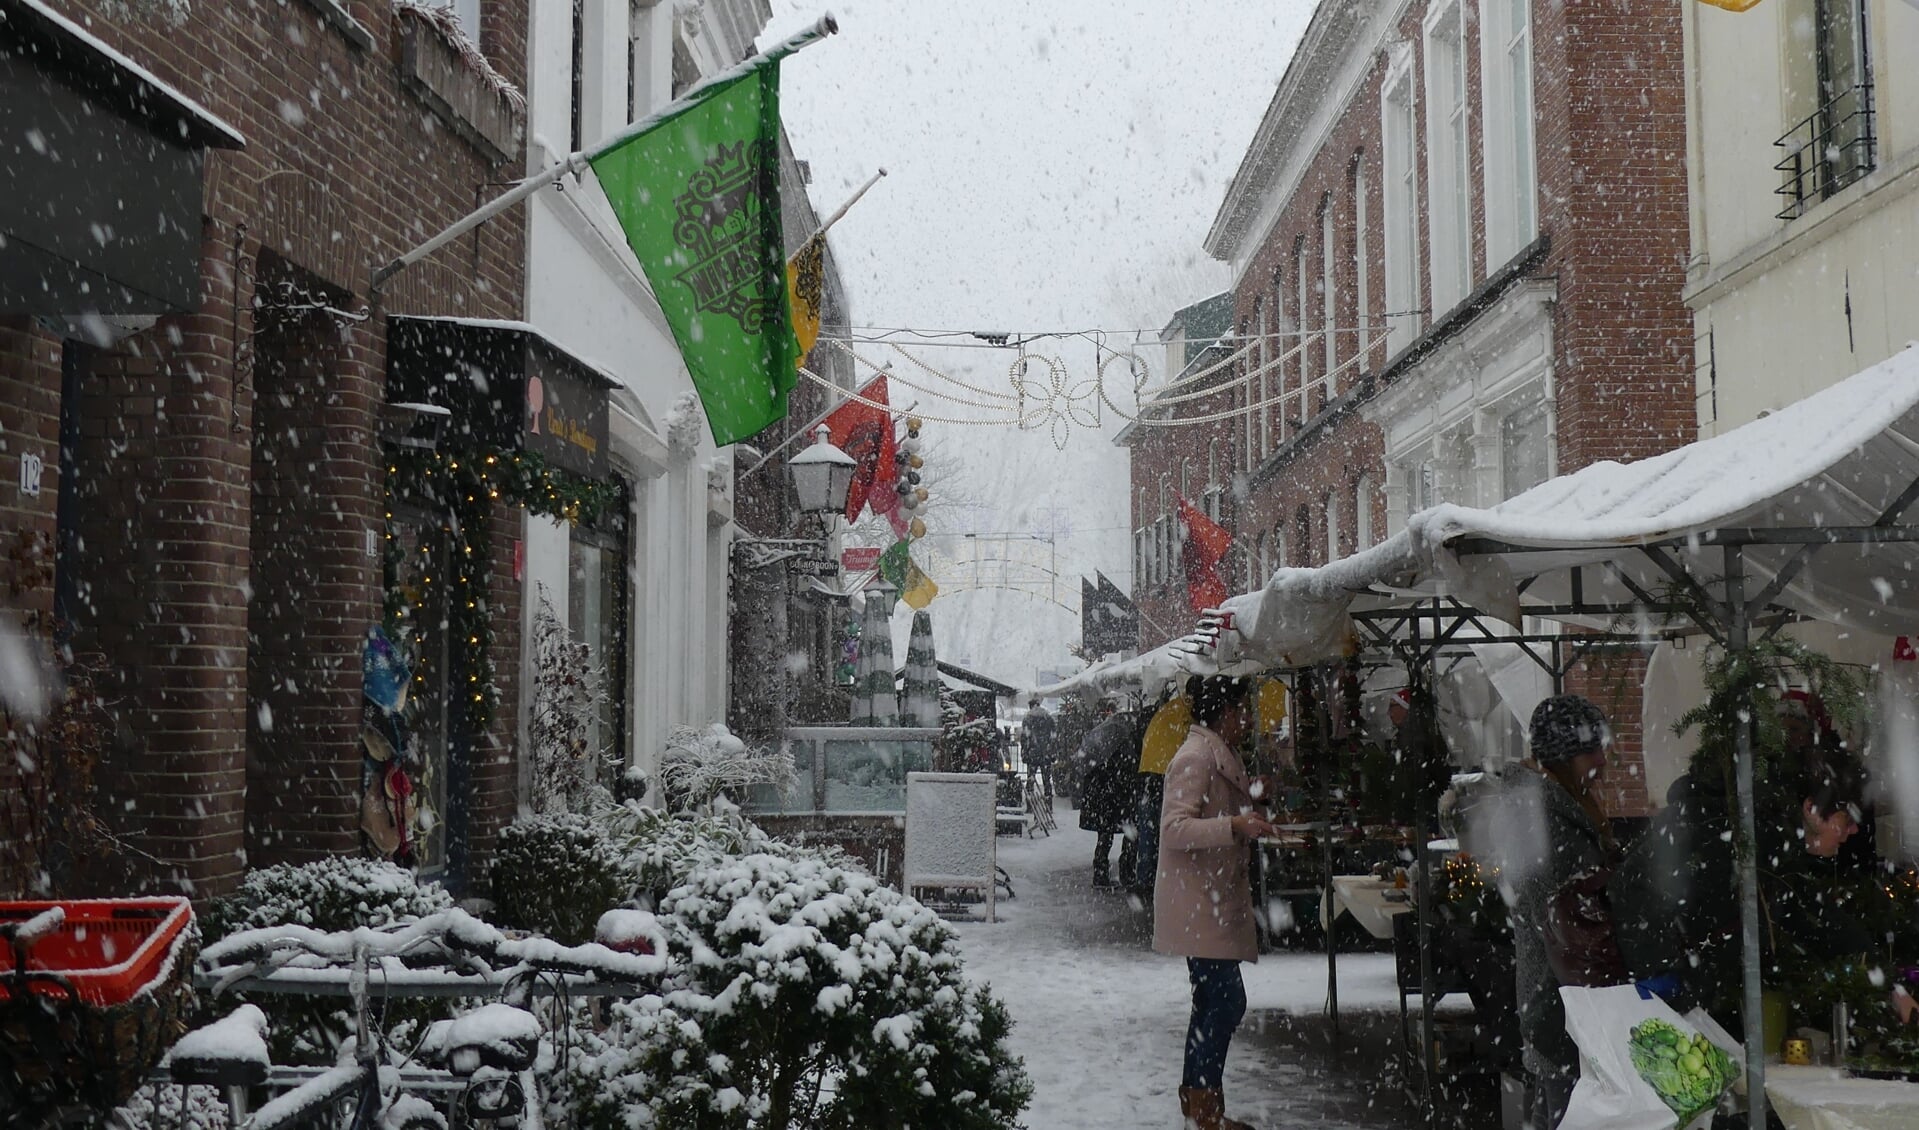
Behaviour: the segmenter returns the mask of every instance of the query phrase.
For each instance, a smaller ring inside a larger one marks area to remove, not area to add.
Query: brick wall
[[[364,533],[380,522],[378,407],[384,397],[386,311],[516,318],[522,310],[524,219],[511,215],[488,224],[391,282],[379,306],[367,307],[371,269],[469,211],[517,171],[462,138],[401,80],[401,18],[386,0],[352,0],[346,6],[374,40],[365,50],[308,4],[192,4],[184,27],[123,15],[120,5],[74,0],[55,6],[244,133],[247,150],[210,153],[204,204],[201,308],[90,355],[81,402],[82,548],[76,559],[91,605],[81,638],[112,661],[117,724],[107,782],[115,827],[142,853],[120,861],[119,888],[162,886],[216,894],[255,856],[262,862],[355,848],[360,637],[379,617],[380,559],[364,554]],[[513,808],[509,729],[517,700],[518,598],[511,585],[512,517],[502,511],[494,536],[495,671],[506,697],[491,731],[477,742],[472,835],[482,845]],[[46,334],[6,323],[0,332],[0,422],[7,436],[51,435],[58,422],[59,344]],[[524,79],[527,0],[486,0],[481,45],[509,81]],[[13,498],[0,496],[0,524],[50,531],[53,494],[43,493],[41,513],[15,515]],[[302,309],[302,296],[323,292],[337,313]],[[290,291],[270,284],[293,276],[319,287]],[[19,602],[30,609],[51,606],[44,588]]]

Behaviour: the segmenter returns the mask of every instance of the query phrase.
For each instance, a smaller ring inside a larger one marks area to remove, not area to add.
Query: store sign
[[[839,563],[826,559],[800,557],[789,560],[789,566],[795,572],[802,575],[820,577],[836,576],[840,570]]]
[[[841,562],[845,570],[851,573],[868,572],[877,568],[882,551],[879,547],[851,547],[842,550]]]
[[[608,397],[604,390],[591,387],[560,367],[540,348],[529,349],[527,377],[525,387],[525,448],[568,470],[596,478],[605,473],[608,430]]]

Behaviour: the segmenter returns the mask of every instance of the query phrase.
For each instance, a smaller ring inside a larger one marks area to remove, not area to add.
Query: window
[[[1262,588],[1265,580],[1271,577],[1273,569],[1273,563],[1269,555],[1267,537],[1263,533],[1256,536],[1254,550],[1249,562],[1253,567],[1247,579],[1246,587],[1250,590]]]
[[[580,152],[584,147],[584,108],[586,91],[585,14],[585,0],[572,0],[571,47],[571,115],[570,124],[571,152]]]
[[[1267,403],[1271,398],[1271,361],[1272,357],[1269,316],[1262,299],[1255,302],[1257,332],[1260,336],[1257,354],[1260,374],[1257,384],[1257,428],[1259,436],[1259,449],[1262,458],[1273,450],[1272,416]]]
[[[1483,9],[1481,60],[1486,186],[1486,233],[1488,269],[1505,263],[1531,242],[1537,233],[1536,168],[1533,96],[1531,0],[1486,0]]]
[[[1374,486],[1369,476],[1363,475],[1357,481],[1355,490],[1354,525],[1354,545],[1356,551],[1371,547],[1375,542],[1374,499]]]
[[[1326,381],[1325,398],[1329,401],[1338,395],[1338,328],[1333,205],[1333,196],[1329,193],[1323,198],[1320,208],[1320,240],[1322,309],[1321,314],[1323,352]]]
[[[1307,505],[1303,504],[1296,508],[1294,519],[1294,529],[1290,543],[1295,563],[1303,568],[1314,563],[1313,544],[1313,530],[1310,510]]]
[[[1776,167],[1784,177],[1778,193],[1785,201],[1779,219],[1791,219],[1868,174],[1875,167],[1876,126],[1866,0],[1810,0],[1810,20],[1802,14],[1790,19],[1789,55],[1811,61],[1812,72],[1788,75],[1789,103],[1802,119],[1774,143],[1784,152]],[[1805,7],[1808,0],[1798,0],[1794,7]],[[1809,32],[1812,44],[1801,42]]]
[[[1297,323],[1298,335],[1295,350],[1297,360],[1298,386],[1297,410],[1294,417],[1301,426],[1310,416],[1309,401],[1314,375],[1309,371],[1307,356],[1307,337],[1309,304],[1308,261],[1305,235],[1300,235],[1295,239],[1294,254],[1294,274],[1297,292]]]
[[[595,524],[578,523],[571,528],[568,595],[568,627],[572,637],[586,646],[589,664],[602,672],[604,694],[598,710],[588,723],[587,750],[607,757],[596,766],[602,775],[601,783],[609,785],[613,758],[623,761],[628,742],[626,736],[626,580],[628,569],[626,506],[616,504]]]
[[[1372,341],[1370,278],[1368,255],[1367,210],[1367,181],[1363,153],[1354,158],[1351,174],[1351,192],[1354,223],[1353,256],[1353,273],[1355,281],[1355,304],[1356,353],[1360,359],[1355,371],[1355,376],[1368,370],[1370,363],[1367,355]]]
[[[481,44],[480,0],[452,0],[448,6],[462,32],[476,45]]]
[[[1271,546],[1276,568],[1283,568],[1295,563],[1289,555],[1289,548],[1282,523],[1274,527],[1272,534]]]
[[[1219,483],[1219,443],[1218,438],[1209,440],[1207,462],[1207,485],[1209,490]]]
[[[1327,529],[1327,561],[1337,560],[1342,556],[1341,547],[1341,531],[1340,498],[1337,491],[1328,491],[1324,498],[1325,517]]]
[[[1418,197],[1415,165],[1413,85],[1409,63],[1402,57],[1394,74],[1389,74],[1383,104],[1384,246],[1388,355],[1396,354],[1416,339],[1420,329],[1418,286]]]
[[[1551,478],[1550,434],[1551,423],[1549,406],[1541,399],[1506,415],[1500,425],[1502,485],[1505,497],[1509,498]]]
[[[1427,98],[1426,137],[1428,166],[1431,291],[1434,316],[1455,306],[1471,289],[1471,240],[1465,56],[1460,0],[1436,7],[1427,20],[1425,43]]]

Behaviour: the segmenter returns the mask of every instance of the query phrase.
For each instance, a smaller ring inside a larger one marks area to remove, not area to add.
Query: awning
[[[609,393],[617,384],[597,367],[558,346],[530,324],[515,321],[395,315],[389,318],[387,345],[387,400],[389,405],[426,404],[451,412],[441,443],[450,448],[533,452],[556,466],[595,479],[607,474]]]
[[[39,0],[0,0],[0,314],[69,315],[150,315],[195,310],[199,305],[204,151],[208,148],[239,149],[246,143],[237,131]]]
[[[1919,347],[1910,346],[1890,359],[1795,404],[1724,434],[1630,464],[1604,462],[1555,478],[1489,509],[1439,505],[1410,517],[1406,528],[1378,546],[1319,568],[1278,570],[1263,589],[1225,602],[1233,630],[1222,633],[1217,653],[1199,639],[1177,641],[1123,663],[1096,666],[1039,694],[1083,693],[1162,684],[1187,670],[1246,670],[1310,664],[1350,653],[1355,636],[1352,615],[1445,595],[1511,624],[1528,615],[1574,623],[1604,625],[1626,607],[1663,608],[1674,585],[1685,584],[1718,598],[1731,551],[1740,554],[1748,581],[1745,594],[1780,610],[1866,632],[1919,635],[1919,547],[1897,523],[1919,492]]]

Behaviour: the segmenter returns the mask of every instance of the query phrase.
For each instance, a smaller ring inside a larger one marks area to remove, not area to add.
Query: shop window
[[[1371,331],[1371,287],[1368,238],[1368,184],[1363,153],[1354,158],[1351,168],[1351,204],[1354,220],[1354,230],[1352,264],[1355,283],[1355,348],[1359,361],[1355,369],[1355,376],[1367,371],[1371,363],[1368,354],[1373,338]]]
[[[629,547],[625,506],[610,506],[595,524],[578,523],[571,528],[567,619],[570,635],[587,647],[589,665],[601,673],[603,698],[589,729],[588,749],[606,754],[602,761],[609,778],[614,762],[623,762],[627,749],[627,651]]]
[[[1501,463],[1504,497],[1509,498],[1551,478],[1550,430],[1550,412],[1544,401],[1537,401],[1507,415],[1501,422]]]
[[[1321,317],[1324,369],[1326,376],[1325,400],[1329,402],[1338,396],[1339,385],[1338,370],[1339,346],[1338,342],[1337,291],[1335,266],[1333,198],[1330,193],[1323,198],[1320,208],[1320,265]]]
[[[1358,480],[1355,487],[1354,526],[1354,546],[1356,551],[1371,547],[1375,542],[1374,485],[1369,476],[1363,475]]]

